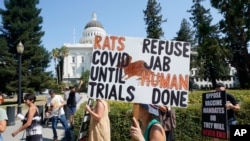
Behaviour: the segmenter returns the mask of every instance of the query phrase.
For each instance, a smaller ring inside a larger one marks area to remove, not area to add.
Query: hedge
[[[191,93],[189,93],[189,99],[188,103],[189,103],[187,108],[181,108],[175,107],[176,113],[177,128],[174,130],[175,136],[176,141],[208,141],[212,138],[201,136],[201,119],[202,115],[201,110],[201,101],[202,93],[206,92],[208,91],[194,91]],[[132,141],[129,133],[129,129],[131,125],[133,104],[129,103],[113,101],[109,101],[110,111],[109,115],[111,123],[111,141]],[[241,105],[241,109],[237,114],[238,125],[250,125],[250,94],[249,96],[250,90],[228,90],[228,92],[234,95]],[[76,113],[75,120],[75,128],[74,132],[75,136],[78,136],[79,130],[81,124],[82,118],[85,108],[86,103],[83,103],[80,108]]]

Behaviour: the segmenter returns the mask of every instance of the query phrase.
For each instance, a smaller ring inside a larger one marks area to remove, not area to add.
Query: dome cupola
[[[97,17],[95,11],[92,15],[92,20],[87,23],[84,29],[82,38],[80,39],[80,43],[85,44],[83,43],[88,43],[92,44],[94,41],[95,36],[97,35],[101,36],[105,36],[106,34],[106,33],[103,26],[97,19]]]
[[[104,29],[102,24],[98,21],[97,20],[96,13],[93,13],[92,16],[92,20],[86,24],[85,28],[83,29],[86,29],[92,27],[98,27]]]

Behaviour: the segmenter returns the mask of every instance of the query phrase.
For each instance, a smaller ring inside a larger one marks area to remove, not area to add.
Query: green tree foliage
[[[57,83],[58,84],[62,82],[62,78],[64,73],[63,68],[64,68],[63,64],[64,66],[64,58],[68,56],[68,48],[65,46],[60,47],[62,48],[57,48],[53,49],[51,53],[54,60],[55,70],[56,71]]]
[[[82,73],[80,79],[81,80],[83,81],[82,88],[83,91],[86,92],[87,92],[88,85],[90,72],[91,71],[87,70],[83,72]]]
[[[189,12],[193,15],[190,19],[193,23],[193,26],[196,30],[195,31],[196,46],[195,46],[198,53],[196,59],[196,64],[200,64],[196,66],[198,70],[198,76],[196,76],[200,78],[209,79],[212,83],[214,88],[216,84],[216,79],[228,79],[229,75],[229,66],[227,60],[229,60],[230,59],[228,53],[226,55],[225,52],[229,52],[225,47],[220,44],[219,40],[219,34],[218,29],[216,25],[211,25],[212,20],[212,16],[210,15],[210,11],[209,9],[205,9],[201,4],[202,0],[194,0],[194,4]]]
[[[181,23],[181,25],[179,30],[176,34],[178,35],[175,37],[174,36],[174,40],[181,41],[190,42],[192,44],[194,42],[194,36],[193,38],[194,34],[194,30],[193,32],[191,25],[187,20],[187,19],[184,18]],[[190,45],[192,46],[194,45]]]
[[[22,67],[21,71],[22,75],[22,92],[32,92],[39,91],[44,88],[49,86],[48,80],[49,82],[51,79],[51,72],[45,72],[45,70],[49,65],[50,59],[51,57],[49,53],[41,44],[41,39],[44,34],[43,30],[41,25],[43,20],[41,16],[39,16],[41,9],[39,9],[35,6],[39,3],[39,0],[5,0],[4,3],[6,9],[0,9],[0,13],[2,17],[2,26],[1,30],[3,35],[6,39],[9,53],[11,53],[14,57],[14,59],[18,60],[18,55],[16,50],[16,46],[21,40],[24,46],[24,51],[22,55]],[[17,83],[13,83],[11,87],[13,88],[12,91],[17,92]],[[17,70],[17,64],[11,67],[13,70]],[[18,80],[18,75],[16,75],[14,80]],[[13,82],[9,82],[10,84]]]
[[[6,39],[2,36],[0,36],[0,79],[1,83],[0,87],[0,91],[5,93],[7,94],[11,94],[11,92],[14,92],[10,90],[14,89],[11,84],[15,82],[17,83],[16,79],[14,79],[16,75],[16,71],[17,72],[15,67],[17,63],[14,59],[12,54],[10,53],[9,53]]]
[[[181,25],[179,30],[176,34],[178,35],[172,40],[181,41],[190,42],[192,47],[194,43],[193,35],[194,37],[194,31],[193,31],[190,23],[184,18],[181,23]],[[196,66],[197,66],[199,65],[194,65],[194,62],[196,61],[192,61],[195,56],[194,57],[191,53],[190,65],[190,69]],[[189,82],[189,89],[192,90],[193,80],[194,79],[190,77]]]
[[[231,48],[233,54],[233,58],[231,62],[230,62],[237,70],[240,82],[241,88],[250,88],[250,60],[248,51],[247,47],[249,46],[250,36],[250,1],[248,0],[210,0],[211,4],[214,8],[218,9],[221,14],[222,14],[224,18],[219,22],[219,27],[221,31],[225,34],[225,42],[227,46]]]
[[[146,30],[147,34],[147,38],[153,38],[158,39],[164,36],[164,33],[161,27],[161,24],[164,22],[166,22],[166,18],[165,20],[162,19],[162,15],[160,14],[161,10],[161,7],[159,2],[158,4],[156,0],[148,0],[147,5],[147,6],[146,10],[143,10],[144,14],[144,20],[147,26]]]
[[[59,81],[59,77],[57,69],[57,60],[59,57],[59,50],[60,49],[57,48],[53,49],[51,53],[52,53],[52,56],[54,61],[56,76],[57,84],[58,86]]]

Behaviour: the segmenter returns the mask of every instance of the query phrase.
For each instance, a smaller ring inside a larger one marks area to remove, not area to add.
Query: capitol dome
[[[94,37],[97,35],[104,36],[106,35],[106,33],[103,26],[97,19],[96,13],[93,13],[92,16],[92,20],[90,21],[86,24],[84,29],[82,38],[80,39],[80,43],[91,43],[91,45],[94,41]]]

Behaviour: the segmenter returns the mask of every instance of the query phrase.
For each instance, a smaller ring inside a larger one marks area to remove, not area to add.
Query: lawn
[[[6,109],[7,106],[17,106],[17,95],[16,95],[12,98],[6,98],[5,97],[4,102],[1,106],[2,108]],[[38,105],[45,105],[46,101],[46,99],[47,95],[39,95],[35,97],[37,98],[35,104]],[[27,104],[26,106],[23,102],[21,105],[22,106],[22,110],[27,109]]]

